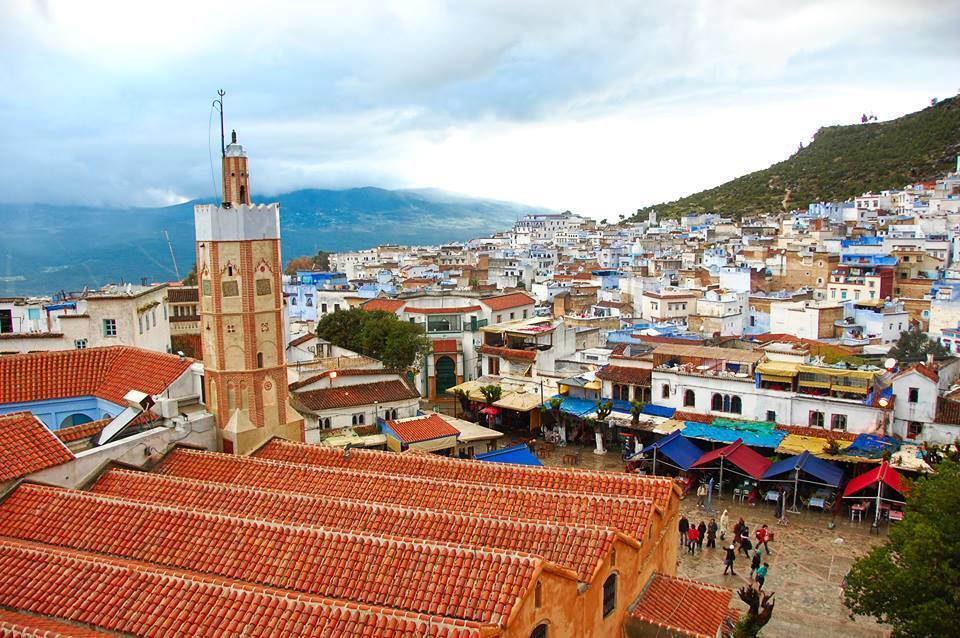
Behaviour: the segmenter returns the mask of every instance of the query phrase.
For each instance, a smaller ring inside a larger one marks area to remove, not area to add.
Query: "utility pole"
[[[225,158],[225,142],[224,123],[223,100],[225,93],[221,88],[217,93],[219,98],[213,101],[213,104],[217,109],[220,115],[221,141],[221,148],[222,158]]]

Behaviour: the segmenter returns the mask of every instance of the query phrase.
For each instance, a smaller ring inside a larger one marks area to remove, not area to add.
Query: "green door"
[[[456,385],[455,362],[449,356],[442,356],[436,360],[435,368],[436,384],[436,393],[437,397],[446,396],[447,389]]]

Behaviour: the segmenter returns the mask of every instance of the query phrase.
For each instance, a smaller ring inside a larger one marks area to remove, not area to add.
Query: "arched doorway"
[[[61,422],[59,428],[65,428],[92,422],[94,419],[83,413],[74,413],[64,418]]]
[[[457,384],[455,368],[455,362],[448,356],[442,356],[437,359],[435,364],[436,376],[436,396],[445,396],[446,390],[451,387]]]

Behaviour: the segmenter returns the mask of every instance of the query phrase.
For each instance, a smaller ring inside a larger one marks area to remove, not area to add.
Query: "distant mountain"
[[[193,205],[209,201],[199,200],[169,207],[124,209],[34,204],[0,204],[0,296],[52,293],[62,289],[75,290],[120,281],[166,281],[176,278],[163,230],[169,233],[181,274],[185,276],[195,261]],[[254,201],[261,203],[281,202],[282,249],[285,260],[302,255],[314,255],[318,250],[339,251],[370,247],[385,243],[430,244],[464,240],[509,228],[518,217],[545,210],[512,203],[466,197],[432,189],[414,190],[389,190],[369,187],[340,190],[306,189]]]
[[[960,101],[955,96],[923,110],[890,121],[821,128],[810,145],[801,149],[789,158],[766,169],[748,174],[716,187],[673,201],[643,208],[632,219],[646,218],[650,210],[656,210],[661,217],[676,217],[689,212],[718,212],[737,216],[782,211],[785,197],[789,194],[788,208],[802,208],[815,201],[843,200],[868,191],[902,187],[910,182],[937,177],[953,169],[960,150]]]

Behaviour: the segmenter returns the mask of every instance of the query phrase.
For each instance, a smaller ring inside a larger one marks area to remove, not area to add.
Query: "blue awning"
[[[655,448],[658,455],[665,456],[674,462],[679,469],[688,470],[692,464],[703,455],[703,451],[681,434],[678,430],[644,448],[640,453],[647,454],[652,453]]]
[[[524,443],[513,446],[475,455],[476,460],[501,463],[505,463],[528,466],[542,466],[543,464],[530,452],[528,447]]]
[[[810,475],[829,485],[839,488],[843,475],[843,470],[825,460],[817,458],[807,451],[803,451],[800,455],[790,457],[773,464],[763,475],[763,480],[767,480],[790,473],[797,469]]]
[[[643,406],[642,412],[648,415],[668,418],[672,418],[676,410],[673,408],[663,406],[659,406],[648,403]]]
[[[892,453],[897,451],[900,447],[900,443],[897,439],[887,436],[879,436],[865,433],[859,434],[851,445],[843,450],[843,454],[850,456],[859,456],[869,458],[878,458],[882,456],[884,452],[888,451]]]
[[[788,433],[777,430],[759,431],[747,429],[739,429],[710,425],[686,420],[683,432],[683,436],[721,443],[731,443],[739,439],[745,444],[752,447],[758,447],[777,448]]]

